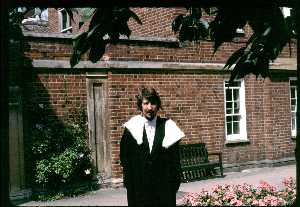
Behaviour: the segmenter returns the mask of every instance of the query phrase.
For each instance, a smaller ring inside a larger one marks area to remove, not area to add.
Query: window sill
[[[296,140],[296,136],[292,136],[291,138],[292,140]]]
[[[73,27],[68,27],[66,28],[61,30],[60,32],[62,33],[71,32],[72,28]]]
[[[234,140],[227,140],[225,141],[225,145],[230,145],[245,144],[250,144],[250,141],[246,139],[236,139]]]

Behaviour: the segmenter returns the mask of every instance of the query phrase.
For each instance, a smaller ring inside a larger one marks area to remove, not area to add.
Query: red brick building
[[[237,81],[234,87],[227,88],[226,83],[230,76],[230,71],[222,69],[227,58],[238,48],[244,45],[250,32],[249,28],[245,28],[245,37],[238,37],[231,43],[226,43],[213,55],[213,41],[202,41],[198,43],[179,43],[171,28],[171,22],[180,13],[184,13],[186,9],[178,8],[134,8],[143,23],[142,27],[131,20],[130,25],[133,31],[130,39],[123,38],[119,44],[108,46],[102,60],[94,64],[88,61],[86,57],[77,65],[75,70],[70,69],[69,59],[72,52],[72,34],[79,32],[78,26],[70,22],[63,11],[49,8],[46,33],[33,27],[24,32],[28,45],[26,56],[32,59],[33,68],[27,68],[31,76],[24,88],[24,98],[28,104],[37,103],[42,103],[52,110],[54,116],[59,118],[67,115],[69,109],[73,107],[81,107],[87,111],[89,123],[89,142],[95,164],[99,172],[103,174],[107,182],[117,183],[121,181],[122,171],[119,160],[119,144],[123,130],[121,125],[132,116],[138,113],[135,103],[135,96],[141,86],[150,86],[156,88],[162,99],[163,109],[159,115],[171,118],[179,125],[186,135],[181,144],[202,142],[206,143],[209,151],[222,151],[225,170],[239,170],[244,168],[280,164],[294,161],[295,135],[295,113],[296,89],[292,81],[296,76],[296,43],[292,41],[292,57],[287,46],[276,62],[271,64],[271,71],[272,77],[264,79],[249,75],[243,79]]]

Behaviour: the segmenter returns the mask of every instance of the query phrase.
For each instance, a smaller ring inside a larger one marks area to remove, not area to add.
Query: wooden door
[[[110,143],[107,134],[107,125],[108,121],[107,112],[107,95],[106,97],[107,89],[107,83],[106,76],[94,76],[87,76],[87,84],[88,94],[87,105],[88,113],[89,135],[89,146],[91,150],[92,159],[93,163],[96,168],[101,179],[107,179],[111,177],[111,168]]]

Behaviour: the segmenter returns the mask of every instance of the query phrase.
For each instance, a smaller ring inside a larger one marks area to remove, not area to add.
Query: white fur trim
[[[176,124],[175,122],[170,119],[166,121],[165,128],[165,136],[163,140],[162,146],[165,148],[169,147],[178,141],[185,136],[185,135]],[[142,144],[143,140],[143,128],[146,121],[146,119],[140,115],[137,115],[133,117],[122,126],[126,127],[130,132],[135,140],[136,140],[138,145]]]
[[[166,121],[165,128],[165,136],[163,140],[162,146],[165,148],[167,148],[169,147],[178,141],[185,136],[185,135],[176,124],[175,122],[170,119]]]
[[[122,126],[125,127],[130,131],[130,132],[134,138],[135,139],[136,139],[138,145],[142,144],[143,140],[143,128],[146,121],[146,119],[140,115],[137,115],[133,117]]]

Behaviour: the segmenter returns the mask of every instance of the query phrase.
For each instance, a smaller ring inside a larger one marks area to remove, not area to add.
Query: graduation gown
[[[150,206],[165,205],[169,205],[176,206],[176,193],[178,190],[180,183],[180,175],[181,171],[178,147],[178,143],[184,134],[176,125],[172,120],[163,118],[157,117],[155,134],[151,153],[150,153],[148,141],[144,125],[144,118],[139,115],[132,118],[124,124],[125,128],[120,145],[120,159],[123,170],[123,181],[127,191],[127,195],[128,205]]]

